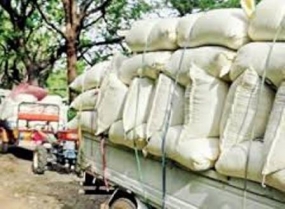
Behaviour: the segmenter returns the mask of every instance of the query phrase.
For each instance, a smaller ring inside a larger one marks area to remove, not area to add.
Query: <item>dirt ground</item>
[[[32,154],[30,151],[19,149],[13,149],[10,154],[0,155],[0,208],[3,209],[95,209],[100,208],[100,204],[106,200],[108,196],[94,195],[81,195],[77,192],[80,188],[79,183],[80,179],[73,175],[60,174],[48,171],[43,175],[34,175],[31,170],[31,164]]]

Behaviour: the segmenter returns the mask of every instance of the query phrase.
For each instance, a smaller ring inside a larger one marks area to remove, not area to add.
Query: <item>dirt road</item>
[[[47,172],[43,175],[34,175],[31,171],[31,163],[32,153],[28,151],[19,149],[13,149],[12,154],[0,155],[0,209],[95,209],[100,208],[100,204],[106,200],[107,196],[94,196],[80,195],[78,194],[79,184],[79,179],[73,175],[65,175],[52,172]]]

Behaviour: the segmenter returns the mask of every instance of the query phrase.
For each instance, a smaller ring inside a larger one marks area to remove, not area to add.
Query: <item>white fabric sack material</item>
[[[217,172],[223,175],[240,178],[245,178],[247,156],[249,160],[247,172],[247,179],[257,182],[262,183],[263,179],[262,172],[263,165],[265,160],[263,156],[264,144],[260,141],[253,141],[250,146],[250,142],[245,142],[241,143],[222,153],[219,158],[215,165]],[[266,176],[265,184],[280,190],[284,192],[285,190],[285,168],[275,173]],[[249,151],[249,146],[250,148],[250,154]]]
[[[180,47],[189,47],[189,45],[191,41],[191,37],[190,37],[192,29],[195,24],[195,23],[198,18],[199,17],[204,14],[203,12],[199,12],[199,13],[190,14],[180,18],[178,22],[176,30],[177,36],[177,42]]]
[[[119,77],[121,81],[128,85],[130,85],[131,82],[133,78],[140,75],[141,76],[145,76],[153,79],[157,79],[159,73],[164,71],[166,63],[168,62],[171,56],[171,52],[150,52],[143,54],[135,55],[125,60],[124,61],[121,66],[119,70]]]
[[[181,85],[186,86],[189,84],[190,80],[188,75],[189,73],[189,69],[193,63],[198,67],[204,69],[208,73],[213,76],[225,80],[229,80],[227,77],[236,54],[234,51],[221,47],[211,46],[211,47],[208,46],[204,47],[200,47],[198,48],[177,50],[171,57],[169,61],[166,66],[165,73],[174,78],[178,77],[178,81]]]
[[[148,117],[151,104],[154,86],[154,82],[151,80],[147,78],[134,78],[130,87],[127,95],[123,112],[123,123],[124,131],[127,132],[136,127],[142,124],[147,122]]]
[[[78,123],[83,131],[86,131],[90,133],[94,133],[97,129],[96,122],[97,117],[97,113],[94,111],[84,111],[80,113],[81,114],[77,116],[77,119]]]
[[[242,46],[249,42],[249,38],[247,34],[248,26],[248,19],[246,15],[242,9],[217,9],[206,12],[202,15],[196,20],[189,37],[190,42],[185,46],[194,47],[206,45],[213,45],[224,46],[233,49],[238,49]]]
[[[213,167],[215,163],[219,156],[220,151],[219,150],[219,138],[188,138],[186,133],[185,135],[183,129],[182,132],[178,141],[178,143],[176,147],[176,154],[174,160],[180,164],[194,171],[202,171],[207,170]]]
[[[73,130],[71,129],[77,129],[79,126],[78,121],[79,123],[78,118],[76,115],[75,117],[66,124],[66,128],[69,129]]]
[[[108,70],[108,69],[110,66],[110,61],[104,61],[95,65],[89,69],[78,76],[69,86],[70,88],[80,92],[83,91],[85,91],[93,88],[100,87],[102,80]]]
[[[220,122],[224,107],[224,105],[227,95],[229,87],[228,84],[208,74],[203,70],[194,65],[192,65],[189,70],[190,84],[186,87],[184,109],[185,107],[184,116],[184,129],[187,130],[187,138],[219,137],[220,133],[219,134]]]
[[[134,23],[130,30],[127,34],[126,38],[126,42],[130,49],[134,52],[152,51],[165,50],[173,50],[178,48],[177,43],[176,29],[179,18],[166,18],[164,19],[159,19],[141,20]]]
[[[4,120],[13,117],[17,116],[18,108],[19,104],[22,102],[31,102],[31,103],[39,101],[37,99],[37,98],[32,95],[28,94],[19,94],[12,99],[11,97],[6,97],[1,105],[0,110],[1,119]]]
[[[172,126],[174,127],[169,127],[169,128],[166,133],[161,132],[163,131],[155,132],[153,135],[148,141],[147,145],[144,149],[145,154],[146,153],[149,153],[155,156],[159,156],[158,157],[162,156],[162,145],[163,137],[166,137],[164,138],[165,144],[165,152],[167,157],[171,159],[174,159],[176,154],[176,149],[175,149],[178,143],[178,141],[182,128],[182,126]]]
[[[150,110],[149,116],[147,122],[147,129],[146,127],[147,138],[150,138],[154,133],[162,130],[166,124],[169,114],[171,114],[169,120],[169,126],[183,125],[184,119],[184,96],[185,92],[184,88],[178,85],[178,83],[175,87],[175,82],[170,78],[161,73],[156,83],[153,98],[152,104]],[[170,110],[171,96],[172,98],[172,106]]]
[[[268,175],[275,172],[280,170],[285,169],[285,158],[284,153],[285,141],[284,137],[285,133],[285,82],[283,82],[279,88],[275,98],[273,108],[269,120],[265,134],[264,141],[265,144],[263,153],[266,160],[262,172],[263,175]]]
[[[99,92],[99,89],[93,89],[82,93],[75,98],[71,104],[70,107],[75,109],[76,110],[83,110],[81,111],[88,110],[94,110],[97,101],[97,97]]]
[[[247,70],[239,77],[234,81],[230,88],[227,96],[221,121],[220,130],[220,135],[221,149],[222,151],[242,142],[257,138],[263,138],[271,110],[275,94],[269,87],[265,84],[262,91],[260,96],[259,92],[261,80],[255,71],[251,70]],[[254,127],[254,136],[251,135]],[[259,102],[257,105],[259,95]]]
[[[98,135],[109,129],[112,124],[116,121],[122,119],[123,111],[124,106],[126,97],[128,91],[128,87],[120,81],[116,74],[112,73],[108,75],[108,76],[104,82],[105,82],[104,87],[100,88],[100,95],[98,98],[96,110],[97,112],[97,128],[96,135]]]
[[[230,149],[222,152],[218,160],[215,165],[215,167],[218,173],[228,176],[241,178],[245,178],[247,156],[249,157],[249,161],[247,175],[247,179],[258,182],[262,182],[262,176],[261,174],[263,163],[264,162],[262,153],[263,151],[263,143],[259,141],[252,141],[250,150],[249,154],[250,141],[238,144]]]
[[[266,68],[266,78],[270,81],[276,86],[278,87],[281,83],[284,77],[284,73],[285,59],[284,60],[285,52],[285,43],[275,43],[275,44],[267,42],[258,42],[254,43],[251,43],[244,46],[238,51],[237,56],[231,68],[230,75],[231,80],[234,80],[247,69],[250,68],[254,69],[262,77]],[[273,48],[267,64],[265,63],[268,58],[271,46]]]
[[[251,39],[255,41],[272,41],[275,37],[277,33],[279,27],[282,26],[282,28],[281,32],[277,38],[278,41],[284,41],[285,39],[285,33],[284,28],[285,24],[285,20],[283,19],[285,14],[285,4],[284,0],[263,0],[257,5],[256,9],[251,18],[248,32]]]
[[[62,105],[63,101],[62,97],[58,95],[48,95],[45,97],[40,101],[38,102],[40,103],[44,103],[49,104],[60,105],[58,106]]]
[[[113,123],[109,130],[109,139],[112,143],[122,145],[130,148],[134,148],[135,145],[137,149],[141,150],[146,144],[146,124],[142,124],[134,129],[133,129],[126,134],[125,133],[123,127],[123,122],[124,121],[120,120],[114,123]]]

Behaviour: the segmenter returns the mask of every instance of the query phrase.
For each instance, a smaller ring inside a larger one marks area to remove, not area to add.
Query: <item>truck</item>
[[[112,194],[106,204],[111,208],[137,209],[150,208],[194,209],[238,209],[242,208],[253,209],[284,209],[285,197],[284,193],[269,187],[264,188],[259,184],[248,180],[245,192],[245,180],[241,179],[224,176],[218,173],[213,169],[203,172],[196,172],[188,170],[178,165],[174,161],[167,160],[166,165],[165,188],[163,188],[162,166],[161,159],[150,157],[146,158],[141,154],[136,156],[134,151],[108,142],[87,132],[83,132],[82,137],[83,151],[88,165],[84,175],[83,188],[83,193],[98,194],[107,193]],[[138,169],[138,161],[142,169]]]

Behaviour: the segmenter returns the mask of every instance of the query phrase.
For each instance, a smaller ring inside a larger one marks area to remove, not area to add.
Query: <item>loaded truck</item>
[[[285,195],[284,116],[284,100],[285,84],[284,79],[285,53],[285,34],[283,30],[285,0],[263,0],[255,7],[253,1],[243,0],[240,8],[217,9],[188,15],[180,18],[166,18],[141,20],[134,23],[128,32],[124,33],[126,44],[132,53],[128,56],[115,54],[110,60],[97,64],[77,77],[69,87],[81,93],[70,106],[78,111],[76,117],[68,124],[79,128],[81,132],[78,162],[84,171],[83,192],[91,194],[112,194],[105,205],[111,208],[127,208],[236,209],[262,209],[285,208]]]

